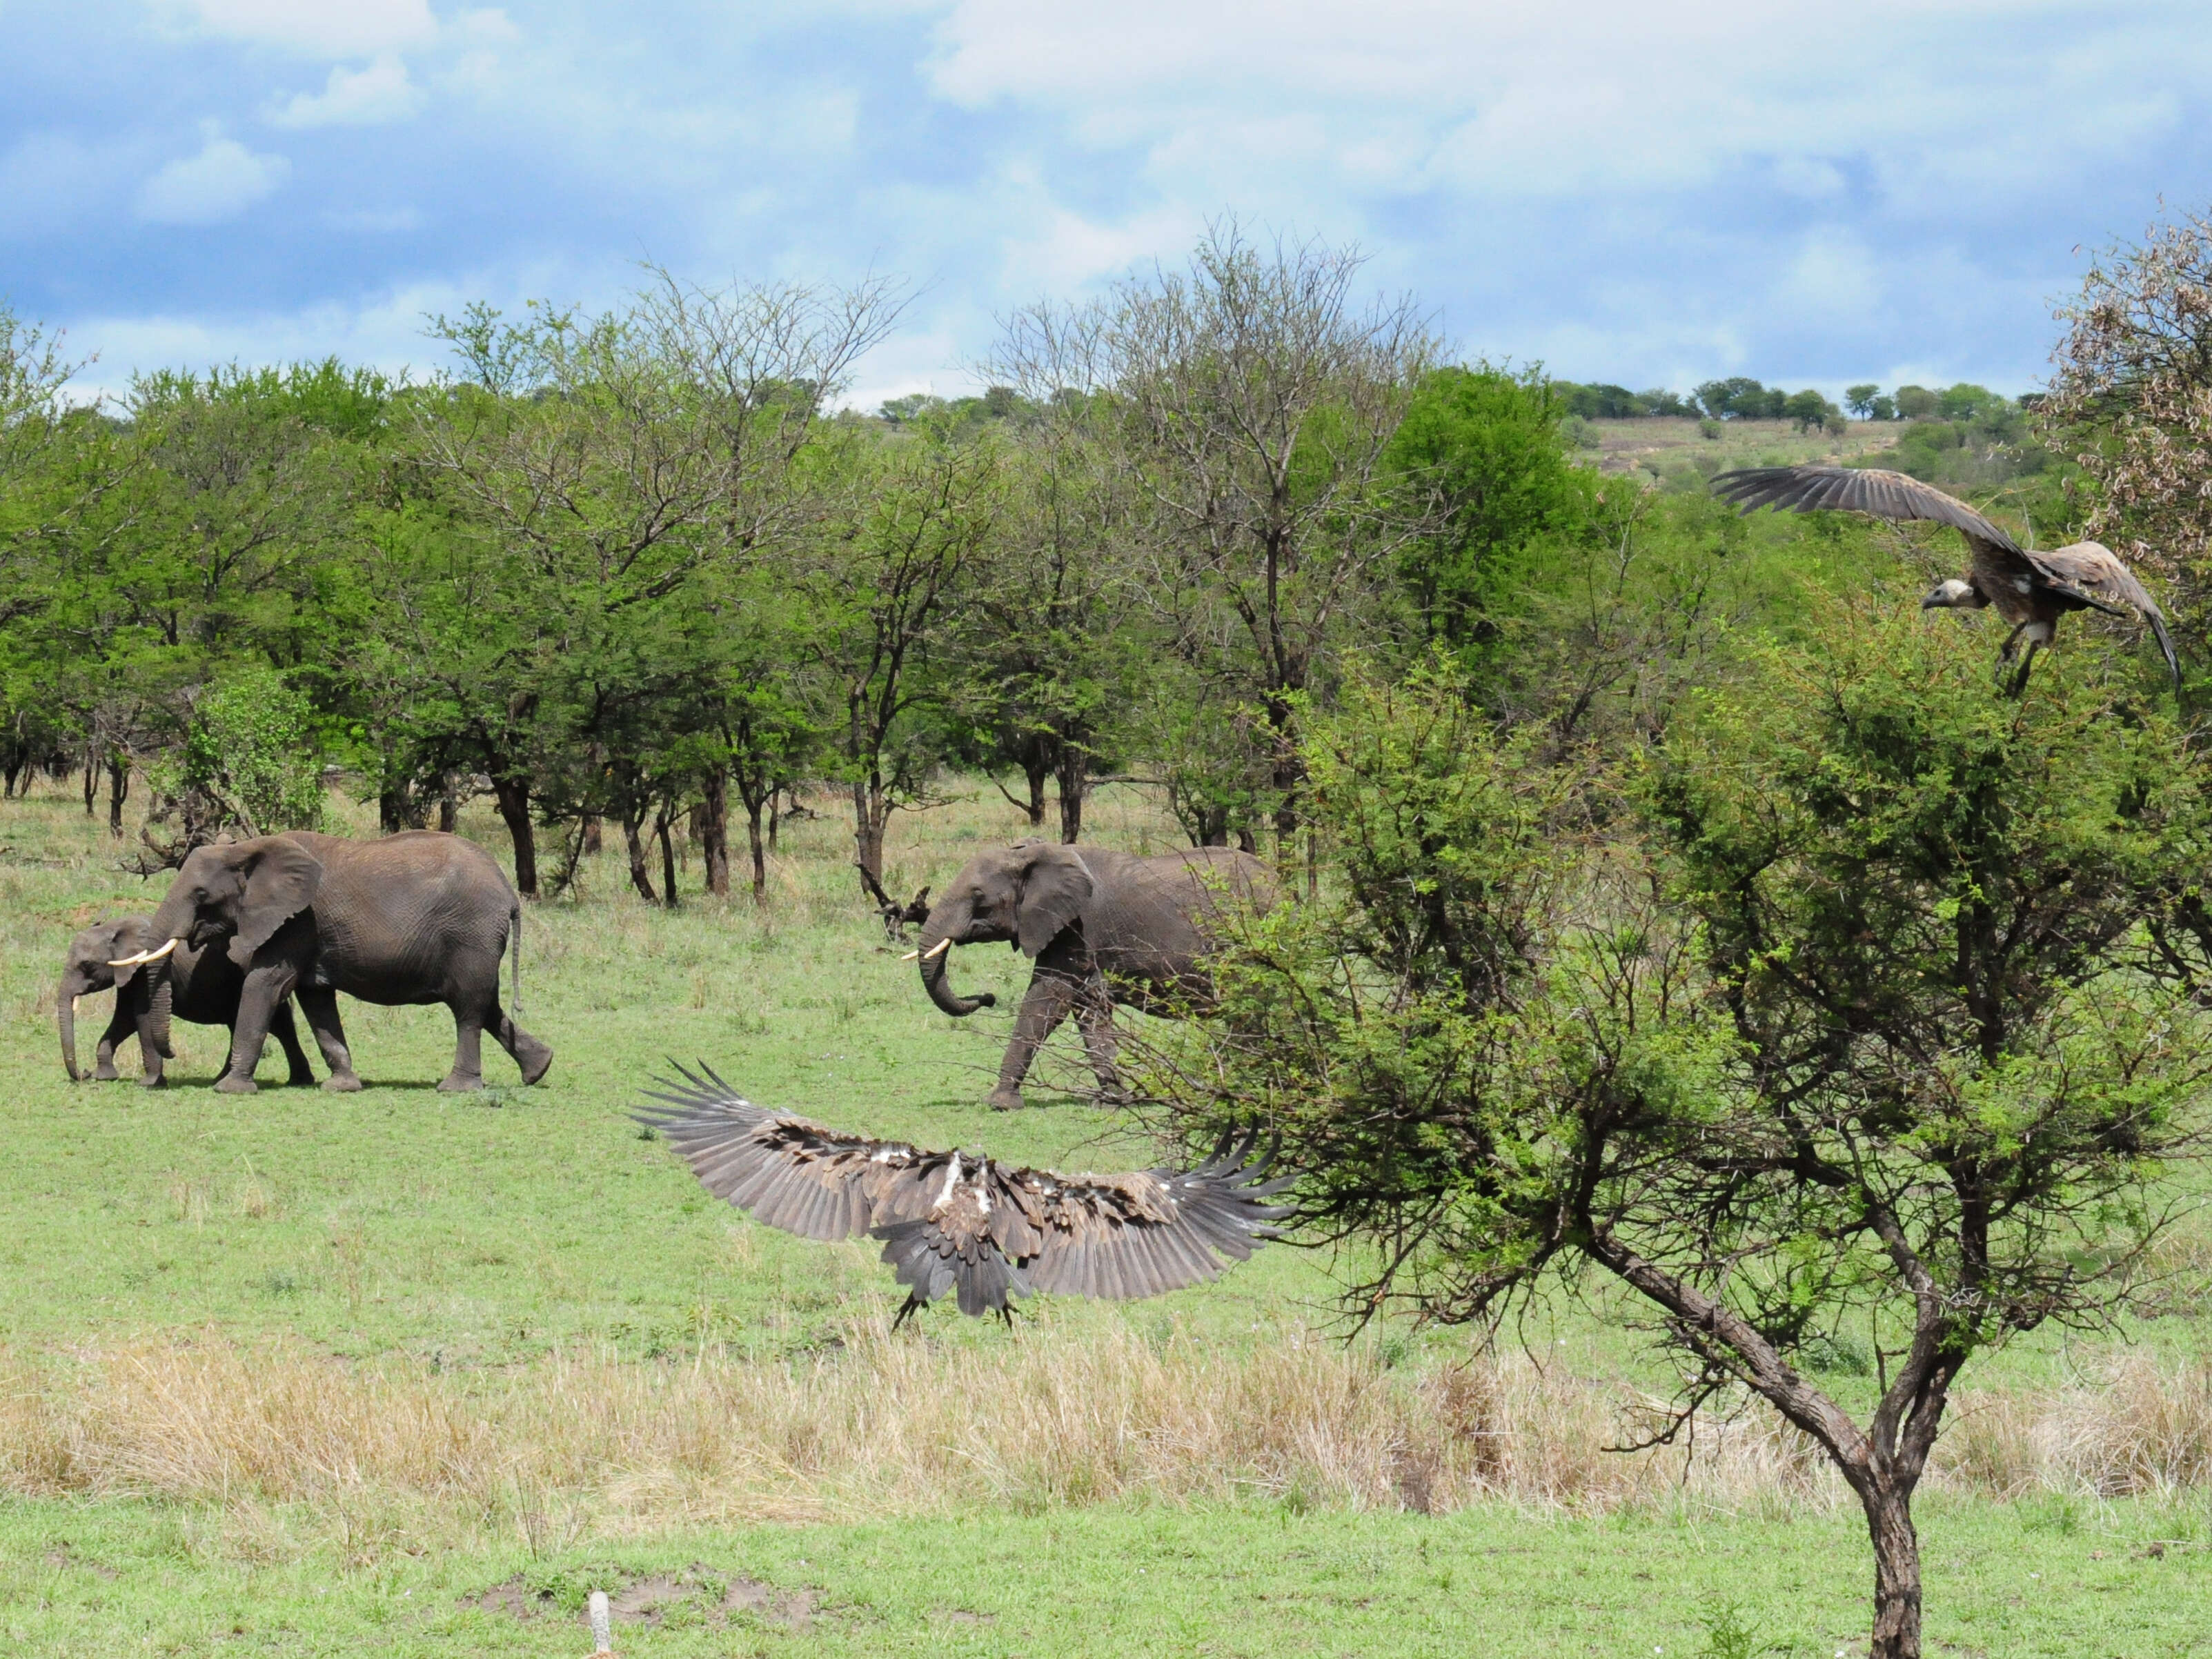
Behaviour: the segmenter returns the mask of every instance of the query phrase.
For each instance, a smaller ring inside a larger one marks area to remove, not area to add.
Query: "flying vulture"
[[[2162,613],[2146,590],[2112,550],[2089,541],[2047,552],[2025,550],[2008,533],[1962,501],[1905,475],[1891,471],[1814,465],[1740,469],[1713,478],[1715,493],[1748,511],[1766,506],[1800,511],[1831,509],[1856,511],[1893,521],[1925,519],[1960,530],[1972,553],[1969,574],[1940,582],[1923,600],[1923,608],[1994,609],[2014,627],[2000,654],[2007,661],[2023,633],[2028,646],[2012,684],[2015,692],[2024,684],[2034,653],[2053,639],[2057,621],[2066,611],[2087,608],[2118,615],[2130,606],[2149,623],[2178,688],[2180,682],[2179,665]]]
[[[1291,1212],[1268,1202],[1295,1178],[1265,1179],[1273,1155],[1252,1158],[1256,1133],[1232,1149],[1227,1138],[1195,1169],[1073,1177],[1003,1164],[975,1152],[936,1152],[850,1134],[750,1103],[702,1064],[703,1079],[678,1066],[684,1081],[646,1092],[659,1103],[634,1115],[674,1145],[708,1190],[767,1224],[813,1240],[837,1241],[864,1233],[885,1241],[882,1256],[909,1293],[893,1327],[951,1287],[963,1315],[1009,1314],[1008,1298],[1042,1291],[1122,1299],[1150,1297],[1212,1279],[1277,1233],[1269,1224]]]

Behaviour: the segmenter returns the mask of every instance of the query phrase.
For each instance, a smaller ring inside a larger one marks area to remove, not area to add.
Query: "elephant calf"
[[[956,876],[924,923],[919,959],[924,988],[941,1011],[962,1018],[995,1001],[988,994],[962,998],[947,983],[947,957],[952,945],[1012,941],[1036,963],[988,1103],[1002,1110],[1023,1105],[1020,1086],[1039,1047],[1072,1010],[1076,1014],[1093,1072],[1108,1094],[1119,1092],[1111,1004],[1168,1013],[1212,990],[1203,964],[1226,904],[1270,908],[1275,893],[1267,867],[1250,854],[1215,847],[1149,856],[1026,840],[978,854]]]
[[[517,1024],[498,1000],[501,960],[512,940],[520,977],[520,901],[499,866],[476,845],[447,832],[412,831],[365,842],[301,831],[196,849],[185,860],[149,930],[158,945],[134,963],[155,970],[156,991],[174,972],[170,964],[188,950],[225,955],[244,977],[229,1066],[216,1089],[251,1093],[254,1065],[286,996],[295,995],[331,1070],[326,1090],[360,1090],[337,1012],[338,992],[380,1005],[447,1005],[458,1033],[453,1067],[438,1086],[450,1091],[482,1088],[480,1036],[488,1029],[520,1066],[525,1084],[536,1083],[550,1066],[554,1052]]]
[[[57,994],[57,1014],[64,1065],[72,1081],[81,1080],[76,1045],[75,1005],[79,997],[112,989],[117,992],[113,1013],[96,1047],[94,1079],[110,1081],[118,1077],[113,1054],[120,1042],[136,1034],[139,1046],[143,1087],[160,1087],[164,1082],[164,1060],[170,1056],[170,1018],[235,1028],[246,975],[222,952],[182,946],[167,956],[168,974],[149,972],[142,963],[116,964],[155,944],[150,917],[133,915],[103,921],[79,932],[70,944]],[[283,1049],[292,1085],[312,1084],[315,1079],[301,1048],[289,999],[276,1008],[269,1028]]]

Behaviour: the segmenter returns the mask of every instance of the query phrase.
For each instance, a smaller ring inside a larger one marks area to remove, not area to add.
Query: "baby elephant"
[[[174,967],[167,978],[114,963],[146,951],[155,942],[149,917],[135,914],[102,921],[81,931],[70,942],[57,993],[58,1023],[65,1067],[72,1081],[82,1080],[76,1045],[75,1003],[82,996],[114,989],[114,1012],[96,1048],[94,1079],[110,1081],[119,1077],[113,1056],[118,1044],[134,1034],[138,1040],[143,1087],[160,1087],[164,1082],[164,1060],[171,1055],[167,1024],[172,1016],[196,1023],[235,1028],[246,975],[222,952],[184,946],[171,954]],[[283,1049],[293,1085],[314,1082],[288,1003],[277,1010],[270,1028]]]

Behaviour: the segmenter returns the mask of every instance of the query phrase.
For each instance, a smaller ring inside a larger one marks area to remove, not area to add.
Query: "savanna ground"
[[[1705,477],[1729,468],[1807,464],[1840,464],[1893,447],[1906,426],[1899,422],[1850,422],[1844,433],[1835,436],[1817,428],[1801,432],[1794,420],[1702,421],[1686,417],[1647,417],[1633,419],[1599,419],[1583,422],[1583,447],[1578,459],[1591,460],[1607,473],[1645,474],[1655,479]]]
[[[866,1243],[825,1248],[763,1229],[714,1202],[625,1115],[662,1056],[703,1057],[760,1100],[852,1127],[1076,1169],[1151,1164],[1157,1151],[1127,1125],[1049,1086],[1075,1069],[1065,1037],[1018,1115],[981,1107],[1025,973],[1011,951],[958,952],[956,984],[999,992],[1000,1008],[958,1024],[934,1012],[857,895],[836,800],[787,829],[765,907],[693,896],[672,915],[636,902],[611,853],[573,899],[532,907],[526,922],[523,1019],[559,1052],[545,1085],[526,1091],[495,1053],[481,1096],[440,1096],[452,1032],[443,1010],[343,1008],[366,1092],[284,1090],[273,1044],[254,1097],[213,1094],[222,1033],[182,1024],[170,1089],[67,1083],[56,1050],[52,988],[64,940],[89,919],[159,902],[68,787],[0,806],[0,1059],[9,1130],[0,1224],[0,1635],[17,1654],[580,1654],[586,1591],[617,1591],[624,1654],[1847,1654],[1862,1650],[1869,1573],[1863,1523],[1804,1446],[1749,1410],[1700,1423],[1693,1453],[1609,1454],[1674,1381],[1598,1310],[1561,1300],[1484,1345],[1461,1333],[1372,1329],[1344,1342],[1324,1256],[1278,1247],[1210,1286],[1128,1307],[1046,1299],[1011,1333],[939,1306],[891,1336],[897,1292]],[[2212,1242],[2199,1230],[2169,1247],[2163,1310],[2115,1343],[2039,1335],[1974,1374],[1922,1501],[1933,1652],[2157,1656],[2212,1651]],[[939,885],[972,850],[1021,827],[981,785],[895,828],[890,886]],[[1180,840],[1143,790],[1117,785],[1093,801],[1086,833],[1140,851]],[[1864,1394],[1868,1357],[1842,1345],[1826,1381]],[[495,818],[472,810],[463,828],[505,855]],[[80,1017],[85,1053],[105,1021],[101,998]]]

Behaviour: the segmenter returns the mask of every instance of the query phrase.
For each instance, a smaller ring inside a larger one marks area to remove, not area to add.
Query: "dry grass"
[[[888,1336],[880,1327],[853,1328],[844,1346],[792,1364],[640,1365],[576,1356],[473,1376],[343,1364],[290,1346],[149,1343],[0,1364],[0,1489],[20,1494],[140,1495],[248,1508],[307,1502],[355,1527],[376,1507],[518,1528],[532,1547],[556,1547],[581,1530],[645,1531],[684,1522],[850,1517],[1003,1504],[1024,1512],[1132,1498],[1170,1503],[1274,1498],[1290,1505],[1449,1510],[1486,1498],[1571,1510],[1611,1509],[1681,1497],[1734,1510],[1828,1506],[1842,1492],[1807,1443],[1761,1411],[1699,1422],[1694,1444],[1625,1455],[1602,1449],[1650,1423],[1651,1407],[1620,1386],[1488,1357],[1415,1376],[1332,1344],[1290,1339],[1231,1363],[1201,1343],[1152,1346],[1129,1334],[1086,1342],[1042,1328],[1008,1347],[947,1348]],[[1970,1396],[1942,1449],[1939,1482],[2007,1497],[2052,1488],[2114,1496],[2212,1484],[2212,1362],[2174,1371],[2130,1361],[2098,1381],[2048,1393]]]

